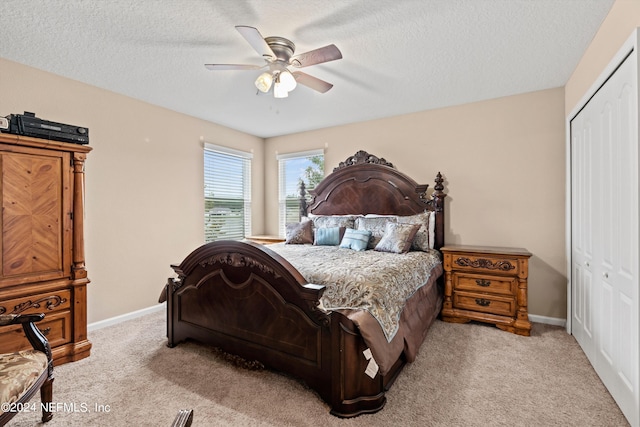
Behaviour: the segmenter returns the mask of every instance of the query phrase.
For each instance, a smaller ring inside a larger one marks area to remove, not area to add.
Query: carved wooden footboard
[[[325,287],[306,283],[305,279],[284,259],[266,247],[252,243],[222,241],[204,245],[194,251],[179,265],[173,267],[179,277],[170,279],[164,292],[168,307],[167,335],[170,348],[188,338],[212,345],[249,360],[257,360],[270,368],[290,374],[303,380],[329,404],[334,415],[345,417],[381,410],[385,402],[384,391],[404,362],[399,361],[386,377],[378,375],[373,379],[364,374],[367,363],[362,354],[366,346],[356,327],[348,318],[337,312],[326,313],[318,309],[319,301]]]

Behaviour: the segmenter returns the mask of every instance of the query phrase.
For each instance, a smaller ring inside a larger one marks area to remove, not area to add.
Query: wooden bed
[[[167,302],[167,332],[169,348],[188,338],[211,345],[250,361],[257,361],[269,368],[289,374],[302,380],[330,405],[332,415],[347,417],[379,411],[386,402],[385,394],[409,358],[404,350],[383,375],[379,373],[372,378],[364,373],[369,362],[362,353],[369,347],[357,326],[347,315],[348,310],[324,311],[319,301],[326,287],[309,283],[289,262],[266,246],[249,242],[219,241],[198,247],[178,265],[172,265],[178,278],[170,278],[160,299]],[[435,213],[435,250],[444,245],[444,195],[441,175],[437,173],[435,189],[427,196],[428,185],[420,185],[382,159],[361,151],[344,161],[311,192],[313,199],[306,210],[317,215],[373,214],[390,215],[412,215],[429,210]],[[413,311],[400,321],[410,323],[418,337],[418,348],[442,306],[442,281],[440,276],[428,290],[426,285],[409,299],[406,306]]]

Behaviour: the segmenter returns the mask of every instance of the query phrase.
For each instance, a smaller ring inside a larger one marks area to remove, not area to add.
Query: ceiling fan
[[[237,26],[235,27],[253,48],[266,61],[266,65],[222,64],[204,64],[208,70],[256,70],[268,67],[269,71],[262,73],[255,81],[255,85],[260,92],[267,93],[273,88],[273,94],[275,98],[284,98],[296,87],[297,83],[308,87],[324,94],[334,86],[327,82],[300,71],[290,71],[288,67],[300,68],[340,59],[342,55],[339,49],[333,44],[294,56],[295,44],[286,38],[276,36],[264,38],[256,28],[248,26]]]

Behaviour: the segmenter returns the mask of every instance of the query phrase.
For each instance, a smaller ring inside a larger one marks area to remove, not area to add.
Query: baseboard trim
[[[163,310],[166,310],[166,303],[162,303],[154,306],[149,307],[132,312],[110,318],[104,320],[91,323],[87,325],[87,331],[89,332],[101,329],[106,327],[111,326],[149,314]]]
[[[166,310],[166,303],[162,303],[149,307],[100,321],[88,324],[87,331],[90,332],[114,325],[162,310]],[[560,318],[555,318],[529,314],[528,316],[530,321],[533,322],[547,324],[557,326],[566,327],[566,319]]]
[[[566,319],[560,318],[555,318],[543,316],[529,314],[528,316],[530,321],[533,322],[547,324],[557,326],[566,327]]]

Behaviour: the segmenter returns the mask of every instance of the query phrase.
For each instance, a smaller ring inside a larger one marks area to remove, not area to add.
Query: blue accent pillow
[[[315,228],[315,236],[314,245],[318,245],[335,246],[339,245],[341,241],[341,228],[343,232],[345,227],[327,227],[325,228]]]
[[[366,251],[371,235],[371,231],[365,230],[358,230],[347,228],[340,244],[340,248],[344,248],[351,249],[358,251]]]

